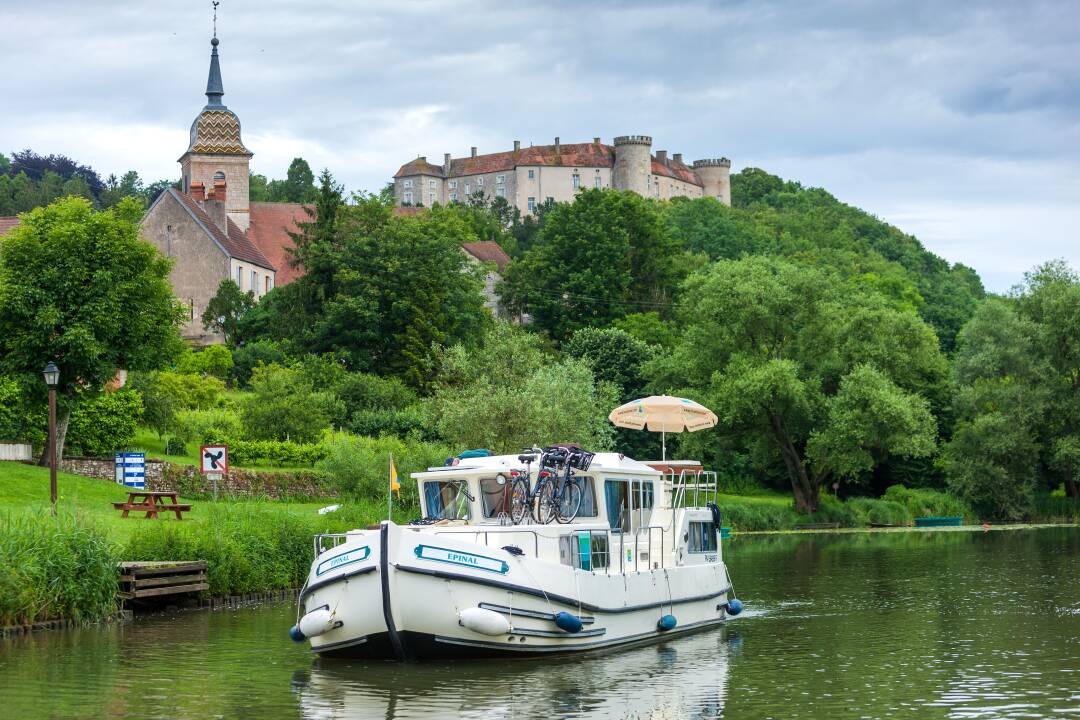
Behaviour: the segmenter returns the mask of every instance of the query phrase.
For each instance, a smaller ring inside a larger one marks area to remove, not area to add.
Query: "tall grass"
[[[61,618],[84,622],[98,621],[115,613],[118,582],[116,549],[99,527],[81,517],[65,513],[55,517],[45,511],[0,514],[0,625],[25,624]]]

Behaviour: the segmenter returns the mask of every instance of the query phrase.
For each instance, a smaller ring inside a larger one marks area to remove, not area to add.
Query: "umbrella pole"
[[[666,431],[662,431],[662,461],[666,463]]]

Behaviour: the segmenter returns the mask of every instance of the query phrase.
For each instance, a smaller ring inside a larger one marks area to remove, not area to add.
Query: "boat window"
[[[484,518],[494,518],[503,513],[510,515],[510,492],[511,484],[506,476],[501,475],[479,479]]]
[[[470,497],[466,481],[458,479],[445,481],[425,481],[424,486],[424,493],[428,517],[451,520],[458,519],[468,519],[470,515]]]
[[[653,481],[609,480],[605,480],[605,497],[609,526],[614,530],[628,531],[648,526],[654,502]]]
[[[717,535],[712,522],[695,522],[693,521],[689,523],[688,552],[693,553],[715,553],[717,550]]]
[[[576,517],[597,517],[598,513],[595,490],[594,479],[590,476],[575,476],[583,492],[580,506]]]

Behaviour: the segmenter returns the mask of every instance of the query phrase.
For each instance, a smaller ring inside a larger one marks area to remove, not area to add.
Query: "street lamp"
[[[43,370],[43,375],[49,390],[49,436],[50,480],[50,495],[53,516],[56,516],[57,490],[57,446],[56,423],[56,389],[59,379],[60,371],[54,363],[50,360]]]

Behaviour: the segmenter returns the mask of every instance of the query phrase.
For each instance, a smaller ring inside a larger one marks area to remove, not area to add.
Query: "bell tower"
[[[182,191],[191,194],[193,186],[204,188],[208,195],[212,192],[215,200],[224,200],[227,216],[245,233],[250,224],[249,209],[249,163],[253,154],[243,145],[239,118],[221,102],[224,93],[218,54],[219,41],[216,35],[216,14],[217,2],[214,2],[215,20],[209,71],[206,91],[207,103],[191,125],[189,147],[179,159],[182,171]]]

